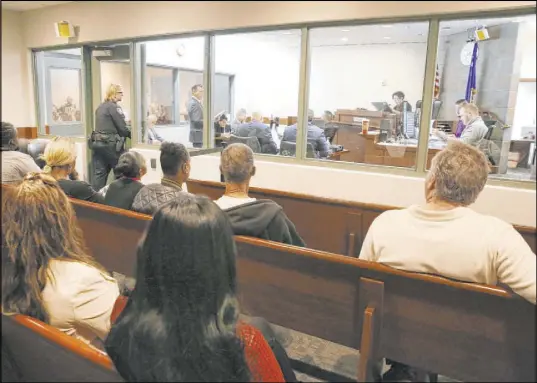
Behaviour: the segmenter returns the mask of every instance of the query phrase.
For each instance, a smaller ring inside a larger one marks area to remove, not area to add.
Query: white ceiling
[[[73,2],[71,1],[1,1],[2,10],[3,9],[15,11],[25,11],[37,9],[52,6]]]
[[[411,23],[365,25],[346,27],[312,28],[310,32],[310,41],[312,46],[316,47],[321,46],[387,44],[414,43],[425,43],[427,39],[428,27],[428,22],[416,22]],[[535,22],[535,15],[522,17],[469,20],[462,20],[444,21],[440,23],[440,36],[448,36],[465,32],[469,29],[479,26],[491,27],[497,25],[514,22]],[[275,42],[295,47],[299,45],[301,30],[296,30],[261,32],[255,37],[262,40]]]

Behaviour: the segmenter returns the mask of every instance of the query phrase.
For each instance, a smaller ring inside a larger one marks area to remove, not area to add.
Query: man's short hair
[[[2,121],[1,126],[1,147],[3,151],[9,151],[18,150],[17,135],[17,131],[13,124],[6,122]]]
[[[254,165],[254,154],[251,148],[244,144],[240,143],[235,143],[227,146],[221,153],[221,169],[225,182],[238,184],[243,183],[250,178]]]
[[[427,177],[434,177],[435,181],[435,195],[438,199],[464,206],[474,203],[480,193],[483,189],[487,181],[489,170],[489,164],[487,159],[483,152],[472,146],[464,143],[458,140],[449,140],[447,147],[441,151],[433,158],[430,171]]]
[[[237,117],[238,115],[242,115],[246,116],[247,114],[247,112],[245,108],[240,108],[236,113]]]
[[[312,109],[308,109],[308,115],[307,113],[308,118],[308,122],[309,122],[313,121],[314,117],[314,111]]]
[[[468,103],[466,99],[460,99],[456,101],[455,104],[456,105],[460,106],[461,105],[466,104]]]
[[[200,84],[194,84],[196,85],[192,86],[191,91],[192,93],[197,91],[198,89],[204,87]]]
[[[188,151],[184,145],[180,143],[168,142],[163,142],[160,147],[160,158],[161,168],[164,175],[169,176],[176,176],[181,168],[189,161],[190,157]]]
[[[402,99],[406,98],[405,97],[405,94],[401,91],[397,91],[392,94],[392,99],[396,96]]]
[[[472,113],[473,115],[478,116],[479,114],[479,108],[474,104],[470,103],[466,103],[466,104],[461,105],[461,110],[463,109],[468,112]]]

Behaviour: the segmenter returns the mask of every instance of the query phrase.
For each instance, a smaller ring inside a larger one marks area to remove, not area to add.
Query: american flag
[[[440,76],[438,64],[436,64],[436,70],[434,88],[434,98],[437,99],[439,98],[440,88]]]

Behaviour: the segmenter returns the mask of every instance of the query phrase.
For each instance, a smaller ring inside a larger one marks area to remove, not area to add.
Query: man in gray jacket
[[[480,146],[488,131],[488,128],[482,119],[479,115],[479,110],[476,105],[468,103],[461,106],[459,110],[460,118],[465,127],[458,139],[465,143],[476,147]],[[447,141],[448,137],[444,132],[438,130],[434,130],[433,133],[442,139]]]
[[[320,128],[312,124],[314,114],[312,110],[308,110],[308,119],[307,142],[313,145],[314,152],[316,158],[326,158],[329,154],[329,145],[325,136],[324,131]],[[297,125],[295,124],[290,126],[286,127],[283,135],[282,141],[296,143],[297,129]]]
[[[185,194],[182,189],[183,183],[188,179],[190,172],[190,157],[188,151],[185,146],[179,143],[165,142],[160,145],[160,160],[163,177],[160,183],[156,183],[147,185],[142,188],[135,197],[132,206],[132,210],[140,213],[152,215],[163,205],[174,199],[179,198]]]
[[[195,84],[191,89],[192,95],[191,99],[188,104],[188,112],[190,124],[190,132],[189,139],[192,143],[194,148],[201,148],[203,143],[203,107],[202,103],[204,90],[202,84]]]

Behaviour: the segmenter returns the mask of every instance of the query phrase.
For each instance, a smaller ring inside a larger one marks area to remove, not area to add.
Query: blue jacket
[[[310,123],[309,122],[307,133],[307,142],[312,144],[314,149],[315,155],[318,158],[326,158],[329,154],[329,145],[327,141],[323,130],[320,128]],[[285,128],[282,140],[283,141],[291,142],[296,143],[297,129],[297,124]]]
[[[277,154],[278,150],[277,146],[273,139],[270,127],[256,120],[243,124],[236,130],[235,135],[242,137],[249,137],[256,136],[261,146],[261,152],[268,154]]]

